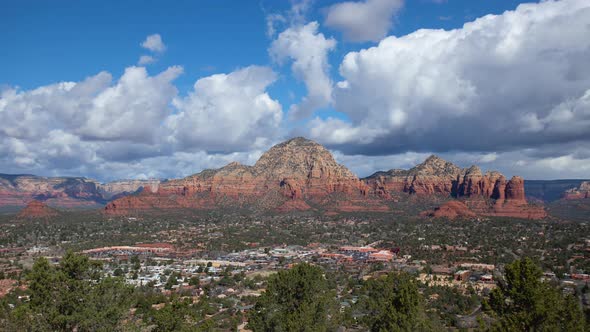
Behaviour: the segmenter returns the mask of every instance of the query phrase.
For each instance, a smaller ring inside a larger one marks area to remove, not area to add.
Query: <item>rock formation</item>
[[[397,193],[402,192],[421,195],[438,194],[449,195],[453,190],[453,184],[461,170],[459,167],[438,157],[433,155],[428,158],[422,163],[408,170],[394,169],[384,172],[377,172],[367,178],[364,179],[372,192],[384,197],[389,197],[390,193]]]
[[[579,187],[571,189],[565,191],[564,195],[563,195],[565,199],[570,200],[585,199],[590,198],[590,181],[585,181],[581,183]]]
[[[479,215],[503,216],[538,219],[545,217],[546,213],[542,207],[530,205],[526,200],[524,188],[524,180],[520,177],[514,177],[508,181],[502,174],[494,171],[483,173],[479,167],[475,166],[463,169],[434,155],[429,157],[422,163],[408,170],[395,169],[385,172],[378,172],[364,179],[372,192],[386,199],[396,194],[404,193],[422,196],[434,195],[451,196],[463,201],[468,209]]]
[[[112,199],[136,192],[147,185],[157,187],[159,180],[125,180],[102,184],[94,180],[78,177],[43,177],[31,175],[16,175],[0,174],[0,207],[23,207],[32,200],[39,200],[58,207],[67,208],[98,208]]]
[[[328,150],[315,142],[302,138],[295,138],[274,146],[261,156],[254,166],[242,165],[234,162],[216,170],[206,170],[182,179],[160,182],[157,187],[146,186],[140,193],[114,200],[105,207],[105,214],[127,214],[149,210],[234,208],[273,210],[281,212],[319,209],[332,214],[340,212],[373,211],[386,212],[391,210],[388,205],[395,202],[394,196],[405,194],[427,198],[431,195],[458,198],[461,204],[447,203],[435,211],[435,215],[445,214],[452,217],[478,215],[519,217],[524,218],[543,218],[546,214],[542,207],[531,205],[526,201],[523,178],[517,177],[508,180],[498,172],[483,173],[475,166],[464,169],[433,155],[410,170],[392,170],[385,172],[379,172],[361,181],[344,166],[338,164]]]
[[[114,199],[128,195],[133,194],[141,190],[145,187],[149,187],[152,190],[157,190],[158,186],[161,181],[156,179],[151,179],[149,180],[121,180],[109,182],[104,184],[100,184],[98,187],[103,199],[108,200]]]
[[[476,217],[476,214],[468,208],[466,204],[460,201],[454,200],[445,203],[438,207],[437,207],[430,211],[426,211],[420,214],[424,216],[436,218],[446,218],[452,220],[459,218],[472,218]]]
[[[263,154],[253,167],[233,162],[219,169],[204,171],[182,179],[163,182],[154,190],[145,188],[139,195],[130,196],[113,201],[106,206],[105,212],[111,214],[125,214],[146,209],[162,209],[179,208],[210,209],[228,202],[234,206],[257,206],[275,209],[279,211],[292,210],[302,210],[310,208],[309,202],[321,203],[321,199],[334,193],[340,193],[353,197],[366,197],[368,187],[345,167],[337,163],[329,151],[316,142],[299,137],[276,145]]]
[[[18,218],[46,218],[56,216],[60,213],[54,209],[49,207],[45,204],[37,200],[33,200],[27,204],[28,205],[17,214]]]

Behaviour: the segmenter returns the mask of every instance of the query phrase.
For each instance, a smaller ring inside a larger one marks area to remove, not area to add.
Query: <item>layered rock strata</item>
[[[563,197],[568,200],[572,200],[585,199],[590,198],[590,181],[585,181],[581,183],[579,187],[567,190],[564,194]]]
[[[378,172],[364,179],[371,192],[387,199],[396,194],[403,193],[422,196],[436,195],[449,196],[462,200],[469,210],[479,215],[515,217],[537,219],[545,217],[546,213],[543,207],[529,204],[526,199],[524,188],[524,181],[521,177],[515,176],[508,180],[500,173],[495,171],[483,173],[479,167],[473,166],[463,169],[434,155],[428,158],[422,163],[408,170],[395,169],[384,172]]]
[[[304,210],[310,208],[308,203],[320,201],[324,197],[338,192],[353,197],[367,195],[367,186],[345,167],[337,163],[329,151],[319,144],[304,138],[298,137],[274,146],[261,156],[254,166],[243,165],[235,162],[219,169],[204,171],[182,179],[163,182],[155,189],[143,190],[141,194],[113,201],[105,207],[105,212],[111,214],[126,214],[130,212],[148,209],[190,208],[197,209],[211,209],[221,204],[221,200],[229,200],[236,204],[250,205],[261,204],[279,211],[296,210]],[[276,201],[269,202],[268,196],[274,197]],[[279,199],[274,195],[270,193],[279,193]],[[294,202],[285,202],[290,199]]]
[[[157,187],[159,180],[123,180],[102,184],[94,180],[80,177],[43,177],[32,175],[18,175],[0,174],[0,207],[24,207],[29,202],[35,200],[41,201],[49,205],[64,208],[96,208],[113,199],[134,193],[146,186]]]

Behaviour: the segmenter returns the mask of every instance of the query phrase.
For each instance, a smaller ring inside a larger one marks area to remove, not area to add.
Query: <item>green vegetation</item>
[[[262,331],[333,331],[338,321],[337,303],[335,301],[335,292],[329,289],[328,282],[324,276],[321,268],[305,264],[300,264],[289,270],[281,271],[269,278],[266,291],[261,295],[249,317],[249,328],[255,332]]]
[[[43,258],[38,259],[26,275],[27,291],[17,289],[0,301],[0,330],[15,331],[222,331],[235,330],[244,317],[233,302],[207,295],[226,283],[247,288],[258,282],[266,289],[260,296],[243,298],[241,302],[255,304],[247,314],[249,328],[255,331],[335,331],[342,327],[360,331],[436,331],[446,329],[440,323],[448,318],[442,312],[472,316],[479,322],[479,331],[583,331],[588,327],[579,302],[574,296],[563,293],[562,289],[543,280],[540,268],[530,259],[517,260],[505,266],[505,277],[488,297],[483,298],[483,311],[479,311],[478,301],[473,291],[461,295],[455,290],[440,286],[431,287],[417,282],[414,276],[406,273],[390,272],[365,281],[326,271],[318,266],[302,263],[272,275],[264,282],[259,278],[249,280],[239,273],[232,275],[230,269],[226,269],[218,282],[206,285],[203,289],[205,293],[196,302],[189,293],[173,292],[167,295],[148,286],[130,287],[117,277],[101,277],[102,265],[80,255],[68,252],[57,266]],[[437,295],[435,301],[426,302],[423,295]],[[167,280],[180,278],[173,271]],[[189,279],[191,285],[198,286],[198,279]],[[342,303],[353,303],[345,309]],[[17,303],[12,308],[8,303]],[[350,302],[353,297],[359,300]]]
[[[119,325],[121,319],[131,305],[130,297],[134,289],[124,284],[122,280],[114,278],[105,278],[96,282],[92,279],[94,269],[99,269],[100,265],[90,262],[87,257],[82,256],[68,252],[64,257],[59,266],[53,267],[46,258],[41,258],[36,261],[31,272],[27,276],[30,293],[30,301],[23,303],[8,315],[7,326],[9,330],[18,331],[24,330],[33,331],[112,331]]]
[[[493,328],[498,331],[584,331],[586,325],[584,316],[576,299],[570,295],[564,295],[559,288],[553,286],[546,282],[541,281],[542,271],[527,257],[523,260],[518,260],[506,266],[505,281],[500,283],[498,288],[492,291],[489,302],[491,309],[498,317],[498,321]]]
[[[363,296],[359,306],[363,313],[361,320],[363,324],[371,331],[379,332],[392,331],[428,331],[432,328],[427,319],[424,310],[423,301],[415,281],[411,276],[405,273],[389,273],[387,276],[371,280],[366,283]]]

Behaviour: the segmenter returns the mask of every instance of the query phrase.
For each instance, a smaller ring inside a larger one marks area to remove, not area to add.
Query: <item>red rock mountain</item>
[[[529,205],[525,197],[524,180],[520,177],[515,176],[508,180],[501,174],[495,171],[483,173],[479,167],[473,166],[463,169],[434,155],[428,158],[422,163],[408,170],[395,169],[385,172],[378,172],[364,179],[372,192],[384,198],[388,199],[397,194],[404,193],[421,196],[436,195],[449,196],[462,200],[469,210],[479,215],[515,217],[538,219],[546,216],[546,212],[542,207]]]
[[[409,170],[394,170],[377,173],[361,181],[349,170],[336,162],[330,152],[318,143],[298,137],[274,146],[260,157],[254,166],[231,163],[219,169],[203,171],[185,178],[163,182],[156,187],[146,187],[138,194],[114,200],[105,207],[105,214],[127,214],[155,209],[166,210],[187,208],[192,209],[239,208],[284,211],[319,209],[329,213],[361,211],[390,211],[389,205],[395,207],[392,197],[402,195],[415,195],[425,197],[435,195],[460,199],[461,204],[452,204],[441,207],[438,213],[455,214],[459,216],[483,215],[531,218],[542,218],[546,214],[542,207],[529,205],[526,201],[522,177],[514,177],[509,180],[496,171],[483,174],[477,166],[464,169],[433,155],[423,163]]]
[[[590,181],[585,181],[581,183],[579,187],[567,190],[564,194],[563,197],[568,200],[570,200],[585,199],[590,198]]]
[[[105,212],[111,214],[122,214],[149,209],[173,209],[178,208],[211,209],[225,205],[244,207],[255,206],[262,209],[293,210],[305,210],[310,208],[309,204],[325,204],[326,197],[339,193],[349,198],[364,198],[367,193],[367,186],[345,167],[337,163],[329,151],[319,144],[304,138],[298,137],[274,146],[261,156],[254,166],[246,166],[235,162],[219,169],[204,171],[182,179],[160,183],[158,188],[146,188],[138,195],[128,196],[109,203],[105,208]]]
[[[45,218],[55,216],[59,214],[57,210],[49,207],[45,204],[37,200],[33,200],[27,204],[27,206],[18,213],[18,218]]]

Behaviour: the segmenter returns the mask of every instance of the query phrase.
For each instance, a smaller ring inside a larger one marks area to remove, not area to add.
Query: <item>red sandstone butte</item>
[[[420,215],[436,218],[446,218],[452,220],[459,218],[473,218],[477,215],[466,206],[465,203],[455,200],[453,201],[449,201],[436,208],[431,211],[425,211]]]
[[[34,201],[29,202],[26,207],[19,212],[17,216],[20,218],[46,218],[59,215],[59,214],[56,210],[49,207],[45,204],[36,200],[32,200]]]
[[[422,163],[408,170],[395,169],[384,172],[378,172],[364,179],[371,192],[386,199],[390,198],[393,193],[404,193],[426,197],[433,195],[451,196],[464,202],[468,209],[478,215],[512,217],[535,219],[545,218],[546,212],[542,206],[529,204],[526,200],[524,188],[524,180],[520,177],[514,177],[508,181],[501,173],[495,171],[483,173],[479,167],[473,166],[463,169],[434,155],[428,158]]]

